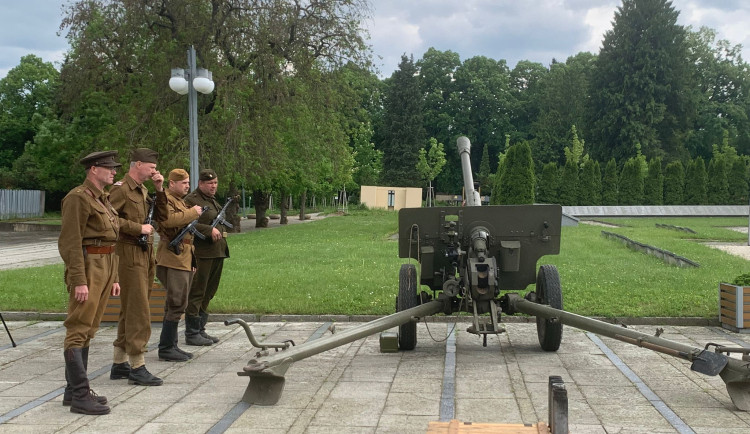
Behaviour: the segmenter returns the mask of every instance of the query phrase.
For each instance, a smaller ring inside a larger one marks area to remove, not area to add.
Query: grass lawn
[[[747,226],[747,218],[644,218],[640,219],[605,219],[620,226],[615,228],[586,225],[562,228],[561,255],[541,258],[540,263],[556,264],[561,275],[565,310],[585,315],[606,316],[684,316],[715,317],[717,313],[717,286],[720,281],[731,281],[738,275],[750,271],[750,262],[704,245],[701,241],[747,242],[747,236],[725,228],[731,226]],[[391,236],[397,232],[397,214],[392,212],[353,210],[349,215],[332,217],[318,221],[232,235],[229,240],[231,258],[226,260],[220,289],[211,306],[211,312],[273,314],[387,314],[394,311],[399,266],[407,260],[398,258],[396,240]],[[62,281],[63,265],[50,266],[0,272],[0,308],[5,311],[65,312],[67,297]],[[667,250],[700,263],[702,267],[694,269],[670,266],[653,257],[643,255],[601,235],[602,230],[618,233],[635,240]],[[692,228],[697,234],[654,227],[656,222]]]

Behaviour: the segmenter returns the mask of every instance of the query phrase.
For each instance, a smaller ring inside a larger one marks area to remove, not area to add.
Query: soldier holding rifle
[[[189,208],[182,198],[189,192],[190,184],[189,174],[184,169],[174,169],[168,175],[168,187],[164,193],[157,193],[159,200],[165,200],[168,212],[159,218],[159,230],[160,238],[156,258],[156,275],[166,289],[165,311],[158,352],[160,360],[183,362],[192,358],[192,354],[184,351],[177,346],[177,331],[179,322],[186,309],[190,287],[195,269],[195,261],[193,251],[193,234],[183,229],[199,218],[203,210],[199,204]],[[181,240],[176,238],[182,236]]]
[[[220,340],[208,334],[204,330],[209,316],[207,310],[211,300],[216,294],[221,276],[224,259],[229,257],[229,252],[226,240],[226,228],[231,226],[221,216],[223,208],[215,199],[218,183],[217,174],[211,169],[202,169],[199,174],[198,188],[185,197],[185,202],[190,206],[197,205],[208,208],[200,217],[196,229],[205,236],[205,241],[199,238],[194,240],[197,271],[193,278],[189,295],[185,321],[186,325],[185,336],[186,344],[195,346],[212,345]]]
[[[63,398],[63,406],[70,406],[70,412],[94,415],[106,414],[110,412],[106,397],[99,396],[90,389],[87,374],[89,346],[98,328],[110,294],[116,296],[120,293],[115,245],[119,231],[117,213],[111,205],[105,187],[112,184],[117,168],[122,165],[116,161],[117,151],[103,151],[89,154],[79,162],[86,168],[86,180],[68,193],[62,201],[61,230],[57,246],[65,265],[65,281],[69,295],[67,316],[64,325],[66,329],[64,348],[66,386]]]
[[[128,383],[147,386],[158,386],[164,383],[161,379],[153,375],[146,369],[144,356],[151,333],[151,324],[149,298],[156,271],[153,247],[153,225],[145,223],[150,203],[147,188],[143,183],[151,178],[157,192],[163,192],[163,177],[156,169],[158,153],[146,148],[138,148],[131,153],[130,168],[124,178],[113,186],[111,192],[111,202],[119,213],[120,237],[116,246],[116,251],[120,261],[119,270],[121,289],[121,310],[119,315],[117,337],[113,344],[114,348],[113,363],[110,375],[110,379],[128,379]],[[167,214],[166,202],[157,200],[156,216]],[[148,236],[146,250],[143,249],[139,240],[142,235]]]

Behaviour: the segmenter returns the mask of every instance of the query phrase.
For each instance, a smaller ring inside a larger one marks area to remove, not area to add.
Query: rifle
[[[221,224],[231,229],[233,228],[233,225],[226,220],[225,217],[226,211],[228,207],[232,201],[232,197],[229,197],[227,201],[219,213],[214,220],[211,225],[211,229],[216,228],[217,224]]]
[[[171,240],[168,246],[168,249],[179,255],[182,249],[182,241],[187,234],[191,233],[195,236],[201,239],[206,239],[206,237],[194,227],[198,224],[198,219],[195,219],[181,230],[178,235]],[[203,207],[203,212],[207,211],[207,207]]]
[[[155,194],[150,198],[152,199],[144,224],[152,225],[155,206],[156,198]],[[138,245],[142,248],[143,252],[148,250],[148,246],[149,234],[143,234],[138,237],[137,241]]]

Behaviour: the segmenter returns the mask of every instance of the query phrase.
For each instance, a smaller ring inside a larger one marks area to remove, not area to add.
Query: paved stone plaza
[[[430,421],[458,420],[479,423],[535,423],[547,420],[547,376],[560,375],[567,385],[571,431],[579,433],[726,432],[750,432],[750,414],[734,409],[721,379],[691,372],[687,362],[566,327],[560,351],[548,354],[539,349],[534,323],[508,323],[506,334],[490,337],[486,349],[478,337],[464,332],[468,323],[453,323],[438,322],[420,323],[418,347],[412,352],[380,353],[377,334],[294,364],[287,373],[286,388],[277,406],[250,406],[240,401],[248,380],[236,375],[255,353],[241,327],[212,322],[209,330],[222,338],[220,344],[208,347],[184,347],[195,352],[195,359],[185,363],[159,362],[154,349],[160,330],[155,326],[146,360],[150,371],[164,379],[163,387],[129,386],[126,380],[109,380],[109,371],[116,328],[110,324],[103,327],[92,344],[89,370],[94,391],[108,397],[113,412],[104,416],[75,415],[61,405],[64,365],[61,351],[64,328],[61,322],[9,321],[10,330],[18,346],[12,348],[5,333],[0,334],[0,432],[157,432],[202,433],[206,432],[301,433],[424,433]],[[330,321],[308,322],[257,322],[250,324],[256,335],[270,341],[293,339],[298,345],[312,336],[326,335]],[[749,346],[748,336],[728,333],[717,327],[665,326],[662,337],[699,347],[708,342]],[[340,322],[335,325],[340,332],[359,323]],[[638,330],[651,334],[655,326],[636,326]]]

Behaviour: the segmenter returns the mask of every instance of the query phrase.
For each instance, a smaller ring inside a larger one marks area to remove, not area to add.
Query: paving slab
[[[589,333],[567,327],[559,352],[543,352],[536,342],[536,325],[525,323],[508,323],[504,334],[489,337],[486,348],[479,338],[464,331],[467,324],[419,323],[417,349],[408,352],[380,353],[378,335],[365,338],[295,363],[287,373],[286,387],[277,406],[257,406],[240,402],[249,379],[236,375],[255,353],[241,327],[210,323],[211,332],[221,337],[221,343],[208,347],[184,347],[196,354],[193,360],[183,363],[161,362],[152,350],[145,356],[149,370],[164,379],[163,387],[130,386],[125,380],[110,381],[108,374],[116,328],[106,324],[91,344],[90,371],[92,388],[109,399],[112,412],[104,416],[77,415],[62,406],[63,374],[62,342],[65,332],[60,322],[9,321],[10,330],[19,345],[15,348],[0,334],[0,433],[12,432],[205,433],[425,433],[429,422],[457,420],[479,423],[547,423],[547,376],[561,375],[568,392],[570,429],[580,433],[631,432],[750,432],[750,415],[734,408],[720,379],[692,372],[687,362],[603,337],[600,341],[636,375],[641,387],[612,363]],[[750,346],[750,336],[729,333],[717,327],[663,326],[665,338],[698,346],[710,341]],[[251,328],[263,330],[268,340],[294,335],[298,344],[330,326],[329,322],[294,322],[251,323]],[[340,332],[360,324],[354,322],[336,324]],[[149,347],[154,348],[159,334],[156,326]],[[643,384],[657,397],[643,395]],[[660,409],[667,408],[674,417],[667,417]],[[638,326],[645,333],[653,326]],[[447,362],[454,353],[455,366]]]

